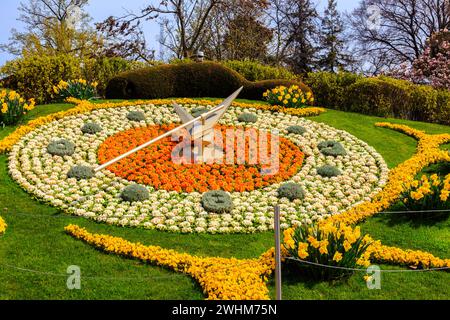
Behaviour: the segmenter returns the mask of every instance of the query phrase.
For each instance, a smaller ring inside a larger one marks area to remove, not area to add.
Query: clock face
[[[134,107],[101,109],[85,114],[65,118],[40,127],[22,138],[11,150],[9,165],[11,176],[30,194],[71,214],[114,225],[138,227],[185,233],[246,233],[267,231],[273,228],[273,205],[281,206],[283,228],[302,223],[310,223],[347,210],[358,203],[368,200],[380,191],[387,179],[388,169],[383,159],[373,148],[346,132],[309,120],[281,113],[231,107],[220,121],[216,128],[225,138],[227,130],[242,128],[254,132],[247,138],[266,136],[270,142],[271,129],[279,132],[278,170],[268,173],[257,163],[176,163],[170,155],[177,147],[177,142],[166,139],[115,164],[87,179],[68,178],[68,173],[78,166],[94,168],[175,127],[181,121],[170,106],[139,105]],[[228,192],[233,206],[228,212],[219,214],[207,211],[202,204],[202,196],[210,190],[222,190]],[[304,190],[304,199],[291,200],[280,197],[278,189],[287,183],[295,183]],[[123,200],[124,189],[137,183],[149,196],[133,202]],[[256,150],[223,140],[222,149],[225,153],[229,148],[240,149],[247,155]],[[247,123],[237,120],[244,112],[258,116],[256,122]],[[332,178],[322,172],[325,165],[340,173]],[[343,147],[343,155],[330,155],[325,149]],[[287,128],[298,125],[303,129],[295,133],[288,133]],[[191,105],[183,107],[189,110],[198,109],[205,106]],[[273,155],[271,151],[270,146],[267,155]]]

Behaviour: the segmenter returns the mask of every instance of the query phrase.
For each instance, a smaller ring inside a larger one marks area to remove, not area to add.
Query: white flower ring
[[[234,207],[229,213],[215,214],[205,211],[201,204],[202,194],[197,192],[188,193],[160,190],[147,186],[150,196],[148,200],[130,203],[122,200],[119,195],[125,187],[134,183],[117,176],[107,170],[97,173],[92,179],[79,181],[67,177],[68,170],[77,165],[94,167],[98,166],[97,150],[107,138],[125,130],[159,124],[177,123],[179,119],[170,106],[143,105],[132,107],[101,109],[85,114],[69,117],[44,125],[24,136],[12,149],[9,156],[9,170],[12,177],[22,188],[37,198],[68,213],[108,224],[186,233],[247,233],[262,232],[273,229],[273,207],[280,204],[282,228],[304,223],[308,224],[343,212],[360,203],[369,200],[379,192],[386,183],[389,171],[385,162],[375,149],[346,132],[326,125],[288,114],[252,109],[231,107],[219,124],[230,126],[244,126],[237,118],[241,113],[250,112],[258,115],[258,122],[244,125],[263,130],[277,129],[281,135],[300,147],[305,156],[302,169],[289,180],[249,192],[230,192]],[[305,199],[290,201],[285,198],[279,200],[277,190],[285,182],[295,182],[305,190]],[[68,156],[52,156],[47,151],[48,143],[60,139],[65,139],[75,144],[75,154]],[[333,157],[323,155],[317,147],[321,141],[340,141],[348,155]],[[316,169],[324,165],[333,165],[341,170],[342,175],[330,178],[319,176]],[[90,135],[83,134],[81,129],[86,122],[95,122],[102,127],[103,131]],[[129,111],[142,111],[146,117],[146,121],[134,122],[127,119]],[[285,130],[292,125],[303,126],[307,131],[302,135],[290,134]],[[184,105],[189,109],[202,107],[197,105]]]

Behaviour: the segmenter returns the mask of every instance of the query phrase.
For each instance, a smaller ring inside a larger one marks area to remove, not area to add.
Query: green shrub
[[[90,167],[84,166],[74,166],[74,167],[70,169],[67,175],[68,178],[74,178],[78,180],[86,180],[92,178],[95,174],[94,170]]]
[[[144,113],[140,111],[132,111],[127,114],[127,119],[131,121],[139,122],[141,121],[145,121],[146,118]]]
[[[437,90],[436,99],[436,108],[435,108],[433,113],[432,113],[430,121],[433,122],[440,123],[448,125],[450,125],[450,90]]]
[[[335,156],[333,157],[340,156],[344,156],[347,154],[344,148],[339,142],[333,141],[326,141],[319,143],[318,148],[321,152],[323,154],[326,156]]]
[[[120,73],[127,71],[139,69],[148,65],[142,62],[130,61],[117,57],[108,58],[106,57],[95,59],[90,59],[84,62],[83,75],[84,78],[91,82],[98,81],[97,91],[99,95],[104,96],[106,87],[110,79]]]
[[[71,142],[67,140],[63,139],[59,140],[58,140],[50,142],[50,143],[47,148],[47,152],[52,155],[55,156],[62,156],[60,157],[66,156],[70,156],[74,154],[75,150],[75,145]]]
[[[291,126],[286,129],[289,134],[293,134],[302,135],[307,131],[304,127],[295,125],[297,126]]]
[[[249,113],[241,113],[243,114],[239,115],[238,120],[239,122],[252,123],[256,123],[258,120],[257,116],[255,114]]]
[[[302,187],[299,185],[295,183],[286,183],[281,186],[278,190],[278,197],[281,198],[286,198],[290,200],[291,201],[293,201],[297,199],[304,199],[305,193]]]
[[[201,108],[196,108],[192,110],[191,115],[195,118],[196,118],[209,111],[209,109],[200,107]]]
[[[121,199],[124,201],[132,203],[135,202],[141,202],[146,200],[149,199],[149,192],[146,187],[142,186],[143,185],[133,184],[135,185],[126,186],[128,187],[124,188],[120,195]]]
[[[296,75],[285,68],[281,67],[275,67],[262,64],[260,62],[248,60],[241,61],[237,60],[230,60],[221,62],[223,65],[239,73],[245,78],[250,81],[257,81],[274,79],[297,80],[299,79]]]
[[[414,111],[407,107],[412,107],[411,103],[410,92],[411,84],[406,81],[398,80],[385,77],[381,78],[365,78],[359,80],[349,87],[348,92],[348,101],[349,111],[378,116],[383,117],[395,117],[408,118],[406,113]]]
[[[85,134],[93,134],[91,135],[98,133],[102,131],[102,127],[98,124],[96,123],[92,123],[92,122],[90,123],[86,123],[82,126],[81,131]]]
[[[81,77],[81,67],[80,62],[77,58],[67,55],[46,56],[44,55],[34,55],[25,57],[8,62],[1,69],[1,73],[3,77],[10,77],[9,84],[11,88],[17,91],[27,98],[35,98],[37,103],[47,103],[52,101],[56,96],[53,90],[54,84],[66,79],[77,79]]]
[[[203,194],[201,201],[203,207],[207,212],[218,213],[223,213],[230,212],[233,208],[233,203],[230,195],[226,192],[219,190],[215,191],[211,191]]]
[[[350,85],[363,78],[361,75],[348,72],[340,72],[336,73],[328,72],[315,72],[313,73],[309,73],[304,82],[309,86],[314,93],[316,102],[319,106],[342,110],[346,110],[347,98],[347,91]]]
[[[295,84],[302,88],[303,91],[310,91],[308,87],[298,81],[288,80],[275,80],[256,82],[251,82],[247,80],[238,73],[217,63],[209,62],[201,63],[183,63],[172,65],[165,65],[122,73],[110,80],[106,90],[106,97],[110,99],[153,99],[175,97],[227,97],[233,92],[243,85],[244,89],[240,96],[242,98],[260,100],[264,92],[277,86],[282,85],[289,86]]]
[[[326,166],[319,167],[317,170],[317,172],[320,176],[325,177],[334,177],[342,175],[342,173],[337,167],[328,165],[324,165]]]

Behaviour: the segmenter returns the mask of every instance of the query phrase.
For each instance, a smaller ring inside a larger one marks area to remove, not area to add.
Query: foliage
[[[256,123],[258,120],[257,116],[255,114],[251,113],[243,113],[238,117],[238,121],[242,122],[251,123]]]
[[[333,157],[340,156],[344,156],[347,154],[343,146],[339,142],[333,141],[323,141],[325,142],[321,142],[318,146],[319,151],[326,156],[335,156]]]
[[[27,98],[35,98],[37,103],[43,103],[52,101],[55,96],[53,89],[54,84],[59,82],[62,79],[77,79],[81,76],[80,61],[73,56],[65,55],[57,55],[53,56],[45,55],[33,55],[14,60],[7,63],[2,67],[1,72],[4,76],[9,76],[13,78],[10,81],[11,89],[15,89]]]
[[[98,84],[97,82],[90,83],[85,80],[80,78],[80,79],[71,80],[67,81],[61,80],[58,85],[53,87],[54,93],[60,96],[60,97],[64,102],[68,98],[73,98],[83,100],[89,100],[93,98],[96,94],[96,88]]]
[[[317,170],[317,173],[323,177],[328,177],[328,178],[342,175],[342,173],[337,167],[328,165],[324,165],[326,166],[319,167]]]
[[[219,213],[223,213],[230,212],[233,208],[233,203],[230,195],[226,192],[219,190],[207,192],[203,194],[201,202],[204,209],[208,212]]]
[[[315,279],[322,280],[333,280],[349,276],[355,272],[348,269],[357,269],[363,267],[368,267],[370,263],[369,259],[370,255],[366,252],[372,241],[369,236],[362,236],[359,227],[353,228],[344,224],[320,223],[311,226],[305,225],[300,226],[294,229],[289,229],[284,232],[283,246],[290,256],[295,259],[302,260],[296,262],[303,272]],[[305,263],[301,261],[307,261],[320,266]],[[320,265],[330,266],[335,268],[325,267]]]
[[[131,121],[139,122],[141,121],[145,121],[146,118],[144,113],[140,111],[132,111],[127,114],[127,119]]]
[[[260,100],[264,91],[281,85],[288,86],[293,85],[297,85],[305,92],[309,91],[309,88],[300,82],[291,80],[270,80],[255,82],[251,82],[242,77],[239,73],[217,63],[209,62],[201,63],[182,63],[170,65],[164,65],[122,73],[111,79],[106,90],[106,97],[113,99],[150,99],[174,97],[227,97],[234,91],[243,85],[244,89],[240,96],[242,98]]]
[[[54,1],[30,0],[26,2],[21,2],[18,8],[20,15],[18,20],[22,22],[24,26],[23,31],[20,32],[14,29],[11,32],[10,43],[1,47],[14,55],[21,55],[25,56],[36,55],[55,55],[66,54],[80,58],[94,57],[103,45],[103,41],[99,36],[89,25],[91,19],[89,15],[85,10],[88,4],[88,0],[64,0]]]
[[[99,124],[91,122],[87,122],[89,123],[86,123],[82,126],[81,131],[85,134],[94,134],[98,133],[102,131],[102,127]]]
[[[7,125],[13,125],[18,123],[27,112],[33,110],[35,106],[34,98],[29,100],[30,101],[25,101],[17,92],[9,90],[0,90],[0,124]]]
[[[445,117],[449,112],[450,103],[448,102],[449,94],[424,85],[415,85],[407,81],[399,80],[387,77],[379,77],[375,78],[364,78],[357,81],[348,88],[348,101],[346,105],[349,111],[385,117],[393,117],[405,119],[434,122],[446,124],[450,124],[450,119]]]
[[[69,171],[67,175],[68,178],[74,178],[78,180],[86,180],[91,178],[95,175],[94,171],[91,167],[83,166],[73,166]]]
[[[293,134],[302,135],[307,131],[304,127],[295,125],[297,126],[291,126],[286,129],[289,134]]]
[[[272,105],[280,105],[284,107],[291,108],[303,108],[309,105],[313,105],[314,101],[314,97],[311,91],[303,92],[299,86],[293,85],[289,87],[281,86],[277,87],[271,90],[266,91],[262,96]]]
[[[363,77],[360,75],[348,72],[338,71],[337,73],[329,72],[314,72],[308,73],[307,77],[305,77],[305,82],[311,89],[314,93],[317,104],[324,107],[345,110],[347,109],[348,97],[348,87]]]
[[[275,79],[297,80],[299,78],[287,69],[283,67],[277,67],[263,64],[257,61],[251,60],[227,60],[220,63],[244,76],[248,81],[255,81]]]
[[[146,187],[136,184],[134,184],[127,187],[121,192],[120,196],[123,201],[130,202],[130,203],[137,202],[141,202],[145,200],[149,199],[149,192]]]
[[[449,199],[450,193],[450,174],[443,179],[440,178],[436,173],[430,176],[424,175],[418,180],[414,180],[405,184],[404,189],[405,191],[402,193],[400,198],[404,206],[409,210],[413,211],[434,210],[432,211],[441,210],[446,210],[450,209],[450,203]],[[431,216],[435,216],[433,213],[425,212],[422,214],[417,214],[417,216],[425,218]],[[443,215],[448,216],[447,212]]]
[[[82,73],[84,78],[91,82],[98,81],[97,92],[102,96],[104,96],[106,87],[109,80],[118,74],[122,72],[139,69],[149,65],[142,62],[126,60],[122,58],[118,57],[113,57],[109,58],[105,57],[99,57],[101,58],[89,59],[83,61],[84,65],[82,69]]]
[[[111,78],[121,72],[133,70],[140,68],[148,64],[118,58],[79,59],[69,55],[60,55],[56,56],[48,55],[34,55],[20,58],[9,62],[1,68],[1,73],[4,78],[2,81],[2,86],[16,90],[28,98],[35,97],[38,103],[44,103],[52,101],[56,97],[52,87],[62,79],[74,79],[83,78],[90,82],[98,82],[98,93],[103,96],[108,82]]]
[[[303,199],[305,195],[305,192],[300,185],[290,182],[291,183],[286,183],[284,184],[277,190],[279,199],[280,198],[286,198],[292,201],[299,199]]]
[[[61,140],[57,140],[50,142],[47,148],[47,152],[50,154],[54,156],[62,156],[60,157],[66,156],[70,156],[74,154],[75,150],[75,145],[71,142],[67,140],[63,139],[59,139]]]

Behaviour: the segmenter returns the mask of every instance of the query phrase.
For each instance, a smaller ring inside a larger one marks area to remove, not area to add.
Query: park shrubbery
[[[0,69],[1,78],[3,78],[1,86],[15,90],[19,92],[24,96],[28,98],[35,98],[38,103],[47,103],[52,101],[58,96],[52,88],[62,80],[67,81],[73,79],[83,78],[90,82],[98,82],[98,94],[104,95],[104,91],[109,79],[121,72],[143,67],[145,64],[125,60],[120,58],[105,58],[85,60],[81,60],[69,55],[33,55],[14,60],[7,63]]]
[[[311,91],[308,87],[299,81],[280,79],[251,82],[245,79],[242,75],[218,63],[210,62],[202,63],[181,63],[169,65],[165,65],[137,70],[123,73],[113,78],[109,83],[106,90],[106,98],[131,99],[147,99],[177,97],[225,97],[243,85],[244,89],[240,96],[242,98],[260,100],[264,92],[277,86],[284,85],[284,86],[297,85],[304,91]]]
[[[446,90],[438,90],[426,85],[417,85],[407,81],[399,80],[384,76],[368,78],[345,72],[335,73],[320,72],[316,73],[310,73],[305,81],[310,87],[314,93],[318,105],[335,109],[383,117],[392,117],[412,120],[450,124],[450,92]]]

